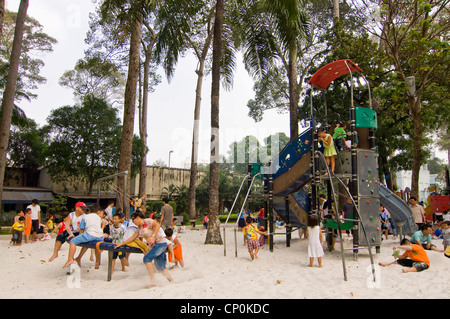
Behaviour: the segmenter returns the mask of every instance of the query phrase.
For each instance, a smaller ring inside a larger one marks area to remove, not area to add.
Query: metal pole
[[[338,216],[336,216],[336,222],[338,227],[338,231],[340,239],[341,256],[343,268],[344,278],[345,281],[347,281],[347,276],[345,260],[344,255],[343,238],[342,240],[341,224],[340,226],[341,221],[339,217],[339,212],[336,212]],[[334,201],[336,204],[336,193],[333,186],[331,172],[329,167],[326,163],[326,160],[324,155],[320,151],[316,151],[316,152],[321,159],[325,166],[327,170],[329,182],[332,192]]]
[[[286,222],[286,247],[290,247],[291,233],[292,227],[291,229],[290,222],[290,217],[289,196],[285,196],[285,203],[286,217],[287,215]]]
[[[353,95],[354,86],[352,73],[351,69],[345,60],[345,64],[349,72],[351,81],[351,105],[350,109],[351,127],[351,170],[352,168],[351,177],[351,194],[355,201],[354,212],[358,201],[358,189],[357,166],[357,155],[356,134],[357,136],[356,127],[356,111],[354,106]],[[354,223],[353,228],[353,245],[354,249],[353,254],[353,258],[356,262],[358,258],[359,236],[359,227],[358,223]]]
[[[124,177],[124,181],[123,198],[123,207],[124,213],[127,219],[129,219],[130,218],[129,213],[129,209],[126,209],[130,206],[127,206],[127,202],[126,201],[128,200],[127,193],[127,173]]]
[[[226,220],[223,228],[224,232],[224,256],[226,256],[226,226],[230,217],[230,216],[232,213],[238,198],[242,188],[245,181],[249,176],[250,175],[246,175],[242,181],[242,182],[239,189],[232,206],[230,211]]]
[[[97,179],[97,204],[101,203],[100,202],[100,190],[101,192],[100,182],[109,179],[111,179],[118,176],[125,176],[125,181],[124,185],[126,190],[126,175],[128,175],[128,171],[125,171],[118,173],[101,178]],[[124,197],[124,204],[125,206],[126,194],[126,193],[125,190],[123,195]]]
[[[239,220],[247,200],[251,191],[251,188],[255,179],[261,173],[257,173],[252,179],[250,184],[241,209],[239,213],[237,221],[234,228],[235,240],[235,257],[237,257],[237,234],[236,230],[238,225]]]

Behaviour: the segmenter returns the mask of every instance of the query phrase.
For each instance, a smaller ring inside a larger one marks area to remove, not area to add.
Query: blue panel
[[[273,207],[281,218],[285,221],[287,220],[287,216],[286,212],[285,205],[284,203],[280,204],[276,204],[274,203]],[[289,211],[289,221],[292,226],[303,226],[292,211]]]
[[[281,152],[278,157],[273,158],[271,166],[266,170],[266,174],[273,174],[274,179],[284,174],[293,166],[307,153],[311,151],[312,137],[311,135],[312,129],[308,129],[300,135],[295,139],[289,142]]]
[[[297,202],[300,207],[306,212],[309,212],[310,208],[310,203],[308,194],[302,189],[300,191],[291,194]]]

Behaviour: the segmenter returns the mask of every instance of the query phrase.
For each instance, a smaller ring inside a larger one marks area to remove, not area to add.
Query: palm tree
[[[101,6],[102,17],[114,15],[119,20],[122,27],[125,27],[125,34],[130,34],[128,73],[124,96],[124,104],[123,127],[118,168],[118,172],[131,171],[132,146],[134,130],[135,108],[135,104],[137,93],[137,85],[140,67],[140,50],[143,16],[149,0],[139,0],[131,2],[127,0],[105,0]],[[122,203],[122,197],[117,197],[118,206],[122,206],[128,217],[129,206],[128,202]],[[119,188],[124,189],[124,180],[119,178],[118,185]],[[131,174],[127,174],[128,181],[130,181]]]
[[[209,194],[209,225],[206,237],[205,244],[223,244],[220,233],[219,208],[219,120],[219,106],[221,69],[222,35],[224,19],[224,0],[216,0],[216,7],[214,27],[213,48],[212,73],[211,100],[211,140]]]
[[[28,8],[29,0],[21,0],[19,7],[16,23],[13,45],[10,60],[10,64],[8,72],[7,82],[5,88],[2,101],[0,125],[0,209],[3,189],[4,176],[6,165],[6,156],[9,140],[11,121],[14,105],[14,101],[16,94],[16,82],[17,84],[19,66],[23,40],[24,26]]]
[[[197,214],[196,211],[196,197],[197,177],[198,167],[197,162],[198,156],[199,134],[200,113],[202,90],[206,59],[208,54],[212,39],[213,29],[211,22],[214,12],[214,10],[209,10],[206,28],[206,37],[204,40],[203,44],[199,49],[192,41],[191,44],[198,59],[198,66],[196,70],[197,78],[194,114],[194,116],[191,159],[190,174],[190,179],[188,203],[187,212],[191,218],[195,218]]]
[[[288,76],[289,88],[290,139],[294,139],[298,134],[298,106],[303,77],[298,80],[298,57],[303,53],[300,48],[309,36],[309,22],[308,17],[304,9],[305,5],[303,0],[248,0],[244,10],[239,11],[241,29],[242,45],[244,49],[244,62],[253,77],[260,80],[266,76],[276,64],[280,60]]]
[[[140,136],[144,143],[145,147],[144,153],[141,159],[139,181],[139,198],[146,193],[147,163],[147,157],[146,155],[148,151],[147,142],[147,121],[148,107],[150,79],[150,65],[152,61],[153,49],[159,35],[159,33],[155,31],[152,25],[144,17],[143,24],[147,30],[141,40],[144,54],[142,89],[142,101],[139,106],[139,130]],[[145,205],[145,198],[144,203]]]
[[[180,52],[186,49],[192,49],[198,61],[196,72],[197,76],[194,116],[191,161],[188,213],[192,218],[196,218],[196,201],[197,175],[197,160],[199,137],[199,126],[202,88],[205,71],[206,62],[209,57],[209,53],[214,31],[213,21],[215,14],[216,2],[212,0],[197,0],[187,4],[184,9],[180,7],[179,1],[175,1],[175,8],[170,11],[171,15],[163,14],[158,15],[166,20],[165,27],[161,29],[160,41],[156,45],[156,51],[159,58],[164,52],[164,66],[169,79],[171,77]],[[230,88],[232,84],[232,77],[235,58],[230,26],[225,24],[223,28],[222,37],[222,42],[220,58],[220,73],[222,76],[222,82],[226,88]],[[176,17],[176,22],[174,26],[168,23]],[[170,36],[163,36],[167,32]],[[225,7],[223,12],[226,14]]]

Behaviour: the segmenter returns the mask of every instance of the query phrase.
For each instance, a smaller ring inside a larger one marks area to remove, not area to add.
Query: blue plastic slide
[[[405,222],[403,229],[403,234],[411,235],[418,229],[412,217],[412,213],[410,208],[407,203],[390,190],[384,185],[380,184],[379,190],[380,198],[380,202],[390,213],[392,219],[396,226],[397,230],[399,229],[398,222]]]

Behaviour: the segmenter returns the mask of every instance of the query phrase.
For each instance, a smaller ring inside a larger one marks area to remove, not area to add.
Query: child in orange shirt
[[[170,241],[171,243],[168,247],[169,252],[168,257],[169,262],[172,262],[173,259],[175,263],[175,268],[179,263],[181,267],[184,267],[184,263],[182,253],[182,247],[180,242],[177,236],[173,234],[173,229],[168,227],[165,231],[166,237],[166,239]]]
[[[32,223],[31,214],[31,210],[30,208],[26,208],[25,211],[25,226],[24,233],[25,243],[28,243],[29,241],[29,237],[31,234]]]
[[[405,254],[398,256],[398,259],[391,263],[385,264],[380,262],[379,265],[385,267],[393,264],[397,264],[410,268],[405,269],[401,269],[403,273],[414,272],[419,272],[428,269],[430,266],[430,262],[426,252],[421,245],[412,244],[408,239],[405,238],[401,241],[400,246],[394,246],[393,248],[394,250],[399,249],[405,250]]]

